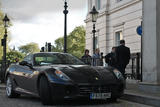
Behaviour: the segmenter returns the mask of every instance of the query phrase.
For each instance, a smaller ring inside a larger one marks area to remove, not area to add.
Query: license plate
[[[104,99],[111,98],[111,93],[91,93],[90,95],[90,99]]]

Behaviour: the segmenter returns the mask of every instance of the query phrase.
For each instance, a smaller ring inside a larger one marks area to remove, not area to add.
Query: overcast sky
[[[10,35],[11,37],[11,41],[9,45],[12,47],[14,46],[19,47],[17,46],[23,45],[30,42],[35,42],[42,46],[47,42],[51,42],[53,44],[55,39],[64,35],[64,16],[63,12],[64,8],[64,0],[1,0],[2,8],[3,12],[7,13],[12,22],[13,26],[9,29],[11,33]],[[68,11],[69,9],[68,20],[68,33],[72,31],[75,27],[81,25],[85,25],[84,21],[87,13],[87,0],[68,0],[68,6],[69,4]]]

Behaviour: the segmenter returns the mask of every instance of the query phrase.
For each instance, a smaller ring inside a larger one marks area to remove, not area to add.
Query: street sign
[[[137,27],[137,34],[141,36],[142,36],[142,26],[141,25]]]

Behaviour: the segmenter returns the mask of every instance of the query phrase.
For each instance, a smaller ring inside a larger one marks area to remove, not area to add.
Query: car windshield
[[[72,65],[84,65],[84,63],[82,61],[75,57],[69,54],[54,53],[44,53],[42,54],[38,54],[34,56],[34,65],[39,66],[47,65],[60,64],[64,64],[69,65],[67,64]]]

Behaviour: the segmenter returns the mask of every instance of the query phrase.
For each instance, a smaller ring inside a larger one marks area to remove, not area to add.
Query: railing
[[[141,64],[141,54],[139,53],[134,53],[130,55],[132,56],[131,57],[130,62],[126,68],[126,73],[125,73],[127,78],[131,79],[140,80],[142,81],[142,77]],[[100,57],[102,58],[85,58],[81,59],[83,62],[89,65],[94,66],[105,66],[107,65],[104,60],[104,57]],[[6,67],[5,69],[3,64],[5,63],[2,61],[0,61],[0,81],[3,82],[4,82],[4,79],[6,70],[10,64],[8,60],[6,66]]]
[[[95,66],[103,66],[103,59],[99,58],[82,58],[81,60],[86,64],[88,65]]]
[[[140,80],[142,81],[142,77],[141,64],[141,54],[139,53],[133,53],[132,55],[131,53],[131,58],[129,63],[127,67],[126,68],[126,72],[125,74],[127,78],[131,79]],[[104,57],[101,57],[101,59],[99,58],[100,59],[95,58],[97,59],[93,58],[83,58],[82,61],[87,64],[93,66],[105,66],[107,65],[104,60]]]
[[[139,53],[134,53],[130,55],[132,56],[131,57],[130,62],[126,68],[126,77],[130,79],[133,79],[142,81],[142,77],[141,62],[141,54]]]
[[[10,63],[9,61],[6,62],[6,68],[5,68],[4,64],[5,64],[3,61],[0,61],[0,82],[2,82],[3,83],[5,79],[5,77],[6,69],[9,67]]]
[[[2,74],[3,76],[2,71],[3,73],[2,67],[2,63],[0,61],[0,84],[2,81]]]

